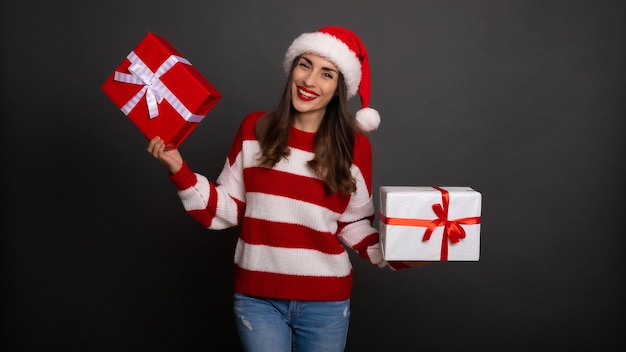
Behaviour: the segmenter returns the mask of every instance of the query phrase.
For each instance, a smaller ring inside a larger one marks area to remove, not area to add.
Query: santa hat
[[[285,55],[284,66],[285,72],[289,74],[293,60],[301,54],[308,53],[319,55],[333,62],[343,74],[347,90],[347,98],[350,99],[358,93],[361,100],[361,107],[356,114],[356,119],[364,131],[371,131],[377,128],[380,123],[380,117],[377,111],[369,107],[371,85],[370,80],[370,68],[368,56],[366,49],[358,36],[346,28],[334,26],[326,26],[315,32],[302,34],[295,39],[289,47]]]

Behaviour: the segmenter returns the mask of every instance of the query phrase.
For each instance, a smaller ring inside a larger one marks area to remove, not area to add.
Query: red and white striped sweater
[[[254,134],[254,125],[263,112],[255,112],[246,116],[237,133],[223,169],[216,182],[210,182],[204,176],[193,173],[186,162],[180,171],[169,176],[178,189],[184,210],[202,225],[210,229],[223,229],[236,226],[242,227],[234,254],[235,274],[235,291],[248,295],[272,298],[327,301],[344,300],[350,297],[352,286],[352,266],[344,245],[355,250],[360,256],[381,267],[386,266],[379,245],[379,233],[372,225],[375,212],[372,199],[371,173],[372,169],[371,146],[366,135],[357,133],[351,170],[357,185],[357,191],[349,196],[336,194],[326,195],[323,184],[305,163],[313,157],[314,134],[291,128],[289,139],[290,155],[272,168],[260,166],[257,159],[261,148]]]

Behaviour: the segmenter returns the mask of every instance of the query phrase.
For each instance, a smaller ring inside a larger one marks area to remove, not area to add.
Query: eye
[[[334,75],[333,77],[332,73],[328,72],[324,72],[323,75],[325,77],[331,79],[333,79]]]
[[[298,66],[299,66],[306,69],[310,69],[310,65],[309,64],[306,60],[302,59],[301,59],[298,64]]]

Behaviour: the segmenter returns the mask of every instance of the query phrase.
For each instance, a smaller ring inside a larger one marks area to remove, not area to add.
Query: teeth
[[[314,98],[317,96],[313,94],[311,94],[300,89],[298,90],[300,94],[308,98]]]

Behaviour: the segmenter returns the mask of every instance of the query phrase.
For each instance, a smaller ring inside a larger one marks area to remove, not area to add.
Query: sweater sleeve
[[[211,229],[218,230],[238,226],[241,222],[245,207],[245,189],[243,181],[243,171],[242,150],[245,131],[254,121],[250,118],[245,118],[235,137],[221,173],[215,182],[209,181],[205,176],[193,172],[187,163],[183,162],[183,167],[177,173],[168,175],[170,179],[178,189],[178,194],[185,210],[189,215],[203,226]]]
[[[354,151],[354,159],[352,167],[352,174],[356,181],[357,190],[351,196],[347,209],[341,217],[338,237],[343,244],[356,251],[361,258],[368,259],[370,263],[382,268],[387,266],[394,270],[408,268],[404,264],[397,262],[386,262],[383,258],[378,230],[373,227],[375,212],[372,195],[372,155],[370,142],[365,134],[357,134]]]

